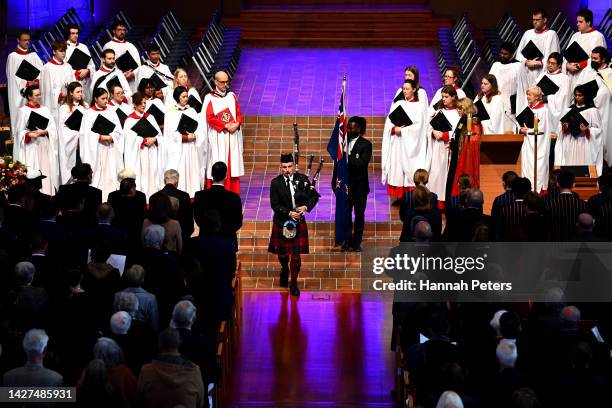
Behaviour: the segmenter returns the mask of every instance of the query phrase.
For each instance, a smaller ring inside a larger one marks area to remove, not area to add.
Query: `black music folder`
[[[587,53],[578,43],[574,41],[568,46],[563,54],[564,58],[569,62],[574,63],[585,61],[589,59],[589,55]]]
[[[147,118],[144,117],[139,120],[136,123],[131,129],[133,131],[139,136],[144,138],[157,136],[159,133],[157,129],[153,126]]]
[[[126,51],[125,53],[120,56],[116,59],[116,65],[122,72],[133,70],[139,67],[138,63],[135,61],[130,52]]]
[[[74,70],[86,69],[91,59],[91,57],[84,52],[77,48],[73,52],[67,62],[69,63]]]
[[[191,95],[190,95],[188,99],[188,103],[190,107],[191,107],[198,113],[200,113],[202,111],[203,105],[195,96]]]
[[[110,135],[114,130],[116,126],[114,123],[102,115],[100,113],[95,120],[92,126],[91,131],[98,134],[103,135]]]
[[[185,114],[182,114],[178,124],[177,131],[182,134],[193,133],[197,130],[198,122],[192,118]]]
[[[525,47],[521,50],[521,54],[527,59],[530,60],[539,59],[543,59],[543,55],[542,53],[536,45],[530,40]]]
[[[40,74],[40,70],[26,60],[23,60],[19,66],[19,67],[15,74],[19,78],[30,82],[35,80]]]
[[[394,125],[400,127],[409,126],[413,123],[406,112],[402,106],[398,106],[390,115],[389,113],[389,118]]]
[[[528,107],[526,107],[517,117],[516,115],[516,119],[520,126],[521,127],[533,128],[534,124],[534,118],[535,116],[532,110]]]
[[[164,124],[164,119],[165,115],[156,105],[152,103],[147,112],[148,113],[154,117],[158,125],[161,126]]]
[[[112,93],[113,88],[117,86],[122,87],[119,79],[115,74],[115,76],[106,82],[106,88],[111,95]]]
[[[117,116],[120,122],[121,126],[123,126],[126,120],[128,115],[121,109],[117,107],[116,112]]]
[[[156,90],[160,90],[166,87],[167,85],[156,73],[152,73],[154,74],[149,78],[152,82]]]
[[[547,96],[556,94],[558,92],[559,88],[548,76],[544,75],[542,79],[537,83],[537,86],[542,90],[543,94]]]
[[[430,124],[434,130],[444,132],[449,132],[452,130],[452,126],[442,111],[440,111],[431,119]]]
[[[83,114],[80,110],[76,109],[64,123],[68,128],[74,131],[78,131],[80,128],[83,116]]]
[[[46,117],[39,114],[34,111],[32,111],[28,119],[26,127],[29,131],[34,131],[38,129],[45,130],[48,126],[49,122],[49,118]]]
[[[474,104],[478,111],[476,115],[480,120],[481,122],[490,119],[490,117],[481,99],[477,100]]]
[[[560,123],[568,123],[568,130],[573,136],[577,136],[581,133],[580,126],[582,124],[588,127],[589,123],[577,109],[573,108],[560,119]]]
[[[510,96],[510,100],[511,112],[512,114],[516,114],[516,105],[517,95],[515,94],[511,95]]]

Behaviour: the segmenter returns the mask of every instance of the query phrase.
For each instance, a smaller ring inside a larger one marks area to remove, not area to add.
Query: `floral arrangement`
[[[8,155],[0,158],[0,192],[7,192],[10,187],[17,184],[24,183],[26,179],[27,167],[22,163],[18,161],[13,161],[11,156]]]

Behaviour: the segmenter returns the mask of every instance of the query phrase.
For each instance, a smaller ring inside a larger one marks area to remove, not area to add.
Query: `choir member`
[[[404,99],[393,104],[391,110],[390,115],[395,112],[398,108],[403,110],[413,124],[405,126],[396,126],[388,116],[384,128],[381,159],[382,163],[382,183],[387,185],[387,191],[389,195],[398,199],[402,197],[405,191],[414,186],[413,176],[416,169],[427,168],[427,153],[430,142],[425,134],[427,126],[425,122],[427,114],[422,103],[418,102],[417,84],[411,80],[405,80],[403,87]]]
[[[240,193],[240,181],[239,177],[244,175],[243,148],[242,129],[243,119],[236,95],[229,90],[229,77],[225,71],[218,71],[215,75],[216,89],[204,97],[203,112],[207,125],[208,150],[209,154],[207,168],[207,186],[212,185],[211,170],[213,164],[220,161],[226,163],[228,170],[228,176],[224,181],[225,188],[238,194]]]
[[[442,107],[432,112],[430,109],[429,121],[439,113],[443,114],[451,125],[451,129],[447,131],[436,130],[428,121],[426,134],[429,144],[427,152],[427,160],[429,171],[429,181],[428,185],[430,190],[438,196],[438,205],[442,207],[446,199],[446,188],[449,166],[449,143],[453,137],[460,118],[456,108],[457,100],[457,91],[454,87],[449,85],[442,88],[441,93],[441,97]],[[422,168],[417,166],[415,169]]]
[[[116,66],[115,50],[109,49],[102,51],[102,62],[99,70],[94,73],[92,80],[92,96],[94,88],[102,87],[106,87],[109,82],[114,82],[118,81],[124,91],[124,95],[126,99],[126,104],[131,102],[132,91],[125,76]]]
[[[541,8],[535,10],[532,14],[532,23],[534,28],[524,32],[518,47],[516,57],[524,66],[521,74],[521,78],[518,83],[516,112],[517,116],[527,105],[525,97],[527,89],[536,83],[535,81],[542,71],[544,66],[543,59],[552,53],[560,51],[559,44],[559,40],[556,32],[548,28],[547,23],[547,12]],[[541,56],[529,59],[523,53],[530,42],[536,47]]]
[[[132,105],[127,103],[125,95],[123,88],[119,85],[112,85],[109,90],[110,94],[110,98],[108,102],[107,106],[115,111],[119,119],[122,128],[127,118],[133,111]]]
[[[160,190],[163,185],[163,173],[165,169],[167,144],[155,119],[145,111],[147,102],[144,94],[138,92],[132,96],[134,111],[129,115],[124,124],[125,153],[125,167],[134,170],[136,176],[137,190],[142,191],[148,197]]]
[[[28,102],[20,108],[17,116],[16,135],[16,142],[13,153],[14,159],[26,165],[29,171],[38,169],[45,177],[42,181],[42,193],[49,195],[54,195],[59,186],[58,161],[58,144],[55,119],[48,108],[41,105],[41,94],[38,84],[28,86],[24,91],[23,96]]]
[[[60,106],[59,110],[57,127],[58,131],[59,149],[59,167],[61,184],[67,184],[71,177],[71,170],[76,165],[76,161],[79,131],[82,118],[78,121],[78,117],[85,114],[88,106],[84,99],[84,88],[81,83],[76,81],[68,84],[66,96],[64,103]],[[75,117],[70,119],[75,112]]]
[[[581,72],[576,85],[587,84],[594,80],[598,90],[591,96],[593,98],[595,107],[599,110],[602,125],[601,130],[601,137],[603,146],[598,163],[603,162],[604,158],[608,164],[612,164],[612,126],[610,123],[611,117],[610,112],[612,103],[611,98],[611,94],[606,81],[612,78],[612,68],[609,67],[610,57],[605,47],[596,47],[591,53],[591,64]]]
[[[198,115],[194,109],[188,105],[188,89],[182,86],[177,86],[174,90],[171,98],[180,101],[168,110],[165,118],[164,137],[168,145],[168,162],[180,173],[178,188],[189,193],[190,197],[194,197],[195,193],[204,187],[205,174],[207,162],[207,141],[203,123],[199,122]],[[183,115],[195,122],[195,130],[180,126]]]
[[[408,66],[405,70],[405,75],[404,80],[410,80],[414,81],[417,85],[417,93],[419,101],[424,104],[424,108],[427,109],[429,105],[429,102],[427,92],[421,86],[419,80],[419,74],[417,66]],[[399,88],[396,93],[393,101],[391,105],[400,100],[404,99],[403,92],[403,88]]]
[[[173,90],[178,86],[185,87],[188,91],[189,101],[190,107],[194,108],[196,112],[200,113],[202,109],[202,101],[198,92],[192,85],[189,79],[187,72],[181,68],[176,68],[174,75],[174,79],[172,83],[171,87],[168,91],[167,96],[164,101],[168,109],[173,106],[179,101],[175,101],[173,97]]]
[[[597,47],[602,47],[606,48],[606,41],[604,35],[593,27],[593,14],[591,10],[587,9],[582,9],[576,14],[577,20],[577,26],[578,32],[574,33],[570,40],[566,49],[570,47],[575,42],[580,46],[587,56],[590,56],[592,51]],[[564,67],[570,78],[572,90],[577,84],[581,71],[588,67],[590,60],[586,60],[575,62],[566,62]]]
[[[146,46],[146,51],[148,58],[139,68],[135,70],[135,78],[136,84],[140,84],[141,79],[152,77],[154,73],[165,85],[161,90],[156,90],[156,96],[165,100],[168,96],[168,92],[172,92],[171,87],[173,80],[173,76],[168,66],[161,62],[161,51],[158,45],[154,43],[151,43]]]
[[[79,151],[82,162],[90,164],[93,170],[92,186],[102,190],[103,201],[107,200],[108,194],[118,189],[118,182],[117,175],[124,167],[123,157],[124,145],[123,132],[115,111],[107,106],[109,94],[105,88],[95,88],[93,92],[93,98],[91,106],[84,115],[79,133]],[[106,133],[97,133],[98,126],[103,127]]]
[[[32,82],[18,76],[17,73],[23,62],[26,61],[40,71],[43,67],[43,63],[35,51],[29,49],[31,41],[31,35],[29,31],[25,30],[20,30],[17,35],[17,45],[14,51],[9,54],[6,61],[6,72],[8,96],[8,105],[11,122],[11,126],[13,142],[15,143],[17,118],[19,108],[25,104],[26,102],[22,95],[22,91],[35,80],[38,81],[38,74]]]
[[[514,131],[515,125],[512,118],[515,114],[518,82],[521,78],[521,73],[524,65],[513,57],[516,51],[516,47],[511,42],[503,42],[500,47],[500,61],[495,62],[488,73],[496,77],[504,108],[504,131]]]
[[[66,87],[74,78],[74,71],[70,65],[65,62],[66,51],[67,47],[65,41],[57,40],[52,43],[52,48],[53,56],[50,61],[43,66],[40,77],[40,89],[42,97],[42,104],[50,110],[54,118],[58,118],[59,107],[66,95]]]
[[[587,124],[579,123],[571,123],[561,120],[560,128],[555,146],[555,165],[594,165],[598,166],[598,174],[601,174],[601,163],[597,163],[598,156],[601,157],[600,152],[602,148],[601,133],[601,119],[598,111],[595,107],[593,101],[588,92],[585,91],[584,86],[578,86],[574,91],[574,104],[564,110],[562,118],[572,110],[579,112],[582,118],[586,120]]]
[[[91,100],[91,95],[92,77],[96,69],[90,52],[87,45],[78,41],[80,30],[78,26],[74,24],[68,24],[65,29],[65,36],[67,48],[65,60],[69,63],[71,63],[71,57],[76,50],[78,50],[90,58],[85,68],[75,69],[76,63],[73,67],[75,70],[75,77],[83,86],[84,100]]]
[[[556,52],[549,55],[547,61],[546,72],[543,72],[536,80],[537,85],[545,77],[551,81],[559,88],[555,93],[544,96],[550,115],[552,129],[557,129],[562,112],[570,105],[570,81],[567,75],[562,73],[561,66],[563,60],[562,55]]]
[[[521,150],[521,166],[522,176],[528,179],[534,187],[534,191],[539,193],[547,188],[549,168],[550,133],[554,131],[551,127],[549,112],[542,100],[542,91],[538,86],[533,86],[527,89],[527,95],[528,107],[538,122],[538,135],[536,136],[538,141],[537,162],[537,186],[534,182],[534,161],[536,152],[534,150],[534,125],[519,122],[521,134],[525,135]]]
[[[437,90],[432,99],[430,104],[430,108],[435,110],[443,107],[441,106],[435,106],[440,102],[441,98],[441,92],[444,87],[448,86],[452,86],[456,91],[457,95],[457,99],[461,99],[466,97],[465,93],[458,85],[460,77],[460,72],[459,68],[455,67],[449,67],[445,72],[443,76],[443,87]]]
[[[140,82],[138,86],[138,90],[145,98],[146,106],[145,111],[153,114],[153,110],[156,112],[157,116],[154,115],[154,119],[156,120],[159,127],[163,130],[164,124],[164,119],[165,113],[167,109],[162,100],[156,97],[156,90],[154,84],[150,78],[143,78]],[[153,106],[156,107],[151,111]]]
[[[476,99],[477,101],[481,101],[490,119],[485,120],[481,120],[484,134],[504,134],[505,114],[503,100],[498,88],[497,78],[494,75],[488,74],[481,81],[481,90]]]
[[[126,24],[120,21],[115,21],[111,27],[113,34],[113,38],[103,46],[103,50],[111,49],[115,52],[116,58],[120,58],[124,54],[128,52],[136,64],[136,68],[141,67],[141,59],[137,48],[131,43],[125,39],[127,32],[127,28]],[[133,70],[127,70],[123,73],[129,84],[131,93],[137,92],[137,84]]]

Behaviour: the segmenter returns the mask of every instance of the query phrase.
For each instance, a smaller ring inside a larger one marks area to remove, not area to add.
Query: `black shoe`
[[[355,247],[351,247],[350,250],[353,252],[362,252],[362,248],[359,246]]]
[[[342,245],[341,250],[342,252],[346,252],[350,250],[350,249],[349,245],[345,243],[345,244]]]
[[[299,289],[297,284],[292,284],[290,288],[290,294],[295,297],[300,296],[300,289]]]
[[[281,271],[279,282],[280,287],[288,287],[289,285],[289,273],[285,273],[284,271]]]

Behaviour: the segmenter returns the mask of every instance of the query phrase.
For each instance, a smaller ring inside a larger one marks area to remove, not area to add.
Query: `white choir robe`
[[[556,130],[563,112],[570,104],[571,95],[570,86],[570,81],[567,75],[560,72],[551,74],[547,72],[540,75],[536,80],[537,84],[545,76],[547,77],[559,87],[559,89],[555,94],[547,96],[547,105],[551,120],[551,128]]]
[[[168,93],[172,87],[173,79],[168,78],[174,78],[168,66],[160,62],[158,65],[154,65],[150,60],[146,60],[144,64],[134,71],[135,77],[136,87],[142,79],[149,78],[155,73],[154,69],[158,71],[163,75],[157,74],[160,79],[167,85],[162,91],[164,96],[164,101],[166,100]],[[165,75],[168,77],[163,77]]]
[[[131,98],[133,93],[127,80],[124,75],[120,70],[115,67],[109,70],[105,66],[101,66],[93,75],[92,79],[90,92],[93,94],[93,88],[97,82],[101,77],[105,77],[97,86],[102,88],[107,89],[106,84],[111,80],[116,77],[118,78],[120,84],[124,91],[125,99],[126,97],[125,103],[131,103]]]
[[[42,181],[42,193],[49,195],[55,195],[56,191],[59,187],[58,156],[58,140],[55,120],[50,111],[47,107],[41,106],[37,108],[27,104],[19,108],[16,131],[17,135],[17,142],[14,149],[13,156],[14,160],[19,161],[26,165],[29,170],[39,170],[46,177]],[[50,120],[46,129],[49,135],[35,138],[28,137],[29,131],[26,127],[32,111]]]
[[[244,175],[243,146],[242,127],[243,119],[236,96],[233,92],[228,92],[223,98],[212,93],[207,94],[203,104],[202,113],[207,124],[208,156],[207,171],[206,169],[207,178],[212,180],[211,172],[213,164],[220,161],[228,165],[228,177],[236,178]],[[242,126],[233,134],[223,130],[224,125],[229,122],[237,122]]]
[[[548,189],[549,171],[550,134],[557,130],[551,128],[551,119],[547,107],[541,103],[531,109],[534,114],[539,119],[538,134],[537,175],[537,192]],[[522,177],[528,178],[532,184],[532,189],[534,185],[534,140],[533,129],[528,129],[528,133],[524,137],[521,152],[521,165]]]
[[[166,168],[166,154],[167,145],[160,129],[152,115],[144,113],[145,117],[158,132],[157,137],[156,144],[149,147],[144,145],[144,138],[137,135],[131,128],[144,116],[134,110],[126,120],[124,127],[125,151],[125,167],[134,171],[136,175],[136,181],[137,189],[145,194],[147,199],[153,194],[159,191],[163,186],[163,173]]]
[[[504,131],[515,131],[516,126],[513,120],[514,114],[512,114],[512,110],[510,98],[513,95],[517,95],[518,82],[521,77],[521,73],[523,68],[523,64],[515,60],[505,64],[496,61],[491,68],[489,74],[494,75],[496,78],[498,84],[498,88],[501,93],[504,110]]]
[[[566,63],[563,64],[563,72],[567,73],[570,79],[570,88],[572,92],[577,84],[582,71],[589,67],[591,61],[590,57],[593,49],[600,46],[607,48],[606,40],[602,33],[594,29],[591,32],[585,33],[577,32],[573,34],[568,43],[568,48],[573,42],[577,42],[589,57],[584,66],[584,63],[580,70],[574,73],[568,72]]]
[[[89,75],[84,78],[78,78],[77,81],[81,83],[83,88],[84,96],[84,101],[91,101],[92,78],[96,70],[95,65],[91,58],[86,68],[89,70]],[[81,42],[73,43],[66,41],[67,47],[65,61],[67,62],[70,58],[75,49],[79,48],[78,49],[91,57],[91,54],[86,44],[80,43]]]
[[[59,147],[59,162],[60,180],[61,184],[67,184],[71,177],[71,170],[76,164],[77,148],[78,144],[79,130],[72,130],[65,125],[66,120],[77,110],[84,114],[86,113],[86,108],[80,105],[79,106],[75,106],[72,112],[67,104],[62,104],[59,109],[57,128]]]
[[[526,92],[528,88],[536,83],[536,79],[546,67],[547,60],[551,53],[560,51],[558,35],[554,30],[547,29],[542,32],[536,32],[533,28],[524,32],[517,49],[516,58],[523,66],[521,72],[521,77],[518,82],[517,87],[517,92],[516,113],[520,114],[527,105]],[[522,50],[531,41],[534,43],[543,55],[542,62],[543,66],[539,68],[531,69],[525,65],[526,58],[522,54]]]
[[[52,58],[49,62],[44,65],[40,75],[40,81],[41,101],[42,105],[48,107],[52,114],[55,120],[58,120],[59,108],[61,103],[66,95],[66,88],[67,84],[76,80],[75,72],[70,65],[64,62],[59,62]]]
[[[38,69],[42,71],[43,63],[35,51],[30,52],[17,47],[14,51],[9,54],[6,61],[6,71],[8,98],[9,111],[11,123],[11,128],[12,138],[15,145],[17,119],[19,108],[25,104],[26,100],[21,94],[21,90],[25,88],[27,82],[15,75],[22,61],[26,60]]]
[[[165,105],[167,110],[171,108],[175,105],[178,104],[178,101],[174,100],[173,94],[174,88],[170,87],[169,88],[167,94],[167,95],[164,100]],[[188,91],[188,97],[193,96],[198,101],[202,104],[202,100],[198,92],[195,88],[191,87]],[[204,107],[202,107],[202,110],[204,110]]]
[[[413,175],[418,168],[427,169],[427,151],[430,144],[425,132],[427,127],[426,120],[426,111],[423,104],[418,101],[411,101],[401,100],[391,106],[391,112],[401,105],[413,123],[409,126],[402,127],[400,135],[392,135],[391,131],[394,126],[388,117],[384,126],[381,156],[382,174],[381,183],[396,187],[405,187],[414,186]]]
[[[589,131],[589,137],[588,139],[583,131],[576,138],[570,133],[564,134],[562,130],[562,125],[560,122],[557,132],[558,135],[555,146],[555,165],[563,166],[566,165],[596,165],[598,177],[602,173],[602,163],[597,163],[597,159],[601,156],[600,152],[602,148],[601,133],[601,119],[598,110],[593,107],[580,110],[580,114],[585,118],[588,123]],[[563,116],[570,111],[570,108],[566,108],[563,113]]]
[[[600,156],[597,161],[599,169],[605,159],[608,164],[612,164],[612,125],[610,122],[612,119],[611,110],[612,106],[610,93],[602,77],[597,73],[602,73],[608,75],[612,75],[612,68],[607,68],[598,72],[587,66],[581,73],[577,81],[576,86],[595,80],[599,87],[597,94],[594,99],[594,106],[598,109],[601,120],[601,138],[603,147],[600,151]]]
[[[101,111],[95,104],[86,111],[82,121],[81,128],[79,132],[79,151],[82,163],[90,163],[93,170],[93,179],[91,185],[102,190],[102,200],[106,201],[109,193],[118,189],[119,183],[117,177],[118,173],[124,168],[124,163],[123,156],[125,143],[120,123],[115,111],[107,107]],[[109,144],[105,142],[103,143],[99,141],[100,134],[94,133],[91,130],[96,118],[100,115],[114,123],[115,127],[109,136],[113,137],[113,142]]]
[[[435,106],[441,99],[441,90],[444,88],[439,88],[434,95],[430,102],[429,107],[430,110],[435,110]],[[454,88],[456,90],[457,94],[457,100],[465,98],[466,96],[465,92],[459,87],[455,85]]]
[[[427,93],[423,88],[419,88],[417,92],[419,102],[420,102],[424,105],[424,109],[427,110],[429,106],[429,101]],[[394,101],[396,99],[399,94],[403,92],[403,88],[399,88],[396,92],[394,97]],[[392,106],[396,102],[392,102]]]
[[[429,110],[429,117],[427,123],[427,133],[426,135],[431,142],[431,149],[428,150],[429,176],[428,188],[438,196],[438,200],[443,202],[445,201],[446,187],[450,162],[450,157],[449,142],[453,139],[457,125],[460,121],[460,117],[456,109],[452,108],[445,108],[441,110],[452,126],[451,131],[445,132],[443,138],[438,140],[432,136],[433,129],[429,123],[438,112],[432,109]]]
[[[504,134],[505,126],[505,118],[506,118],[502,96],[501,94],[493,95],[489,103],[486,96],[482,98],[482,102],[490,118],[487,120],[481,121],[483,128],[483,134]],[[477,97],[476,100],[481,99]]]
[[[129,116],[134,110],[132,105],[127,103],[123,102],[119,105],[116,104],[113,100],[109,100],[107,104],[108,108],[113,110],[116,112],[118,109],[122,111],[127,116]]]
[[[194,109],[189,107],[182,108],[176,105],[168,110],[165,117],[164,132],[164,136],[167,147],[168,157],[167,161],[169,168],[173,168],[179,172],[179,181],[178,188],[189,193],[190,197],[194,197],[195,193],[204,188],[207,163],[207,154],[208,142],[206,138],[205,125],[200,119]],[[194,141],[186,141],[183,135],[177,131],[178,125],[183,114],[199,122],[195,132],[196,138]]]
[[[133,44],[125,40],[119,40],[114,38],[108,42],[104,45],[103,50],[112,49],[115,53],[116,60],[126,52],[129,52],[140,68],[141,64],[141,58],[137,49]],[[135,76],[128,80],[131,91],[131,94],[137,92],[137,88],[138,84],[136,81]]]

